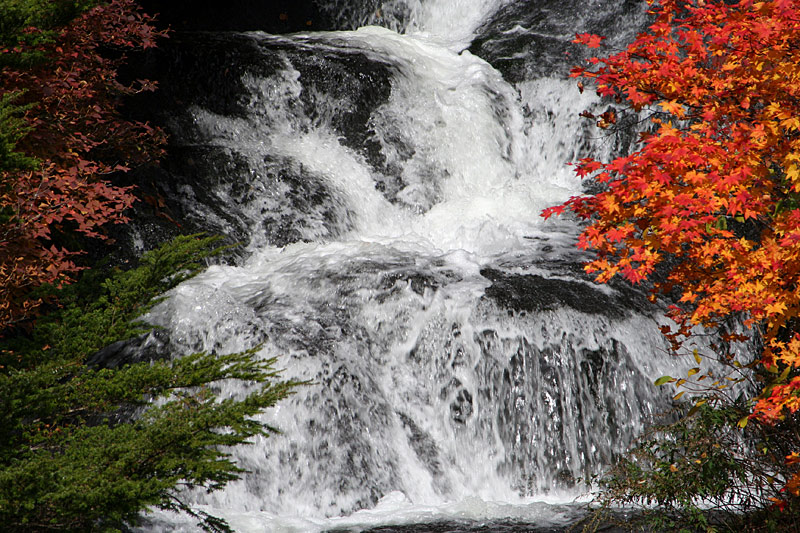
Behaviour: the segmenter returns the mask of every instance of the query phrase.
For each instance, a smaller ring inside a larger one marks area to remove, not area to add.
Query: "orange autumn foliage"
[[[591,176],[605,188],[596,195],[575,197],[542,213],[546,217],[568,209],[589,222],[581,234],[579,245],[598,254],[585,268],[603,283],[618,274],[635,283],[652,278],[657,269],[667,272],[653,290],[679,293],[679,303],[670,309],[683,334],[693,325],[716,326],[731,317],[742,317],[748,327],[757,328],[765,345],[760,362],[773,378],[756,401],[750,417],[771,424],[800,409],[800,186],[800,0],[737,1],[707,0],[662,0],[653,4],[654,23],[626,49],[609,57],[591,59],[588,66],[573,69],[572,75],[592,81],[599,95],[628,105],[634,112],[650,112],[651,130],[641,134],[637,151],[606,163],[584,158],[575,167],[580,177]],[[785,486],[786,493],[800,496],[800,473]],[[574,42],[599,47],[600,38],[582,33]]]
[[[7,66],[0,70],[0,95],[17,94],[14,103],[23,106],[22,118],[29,132],[17,142],[16,150],[39,162],[34,166],[0,169],[0,335],[31,317],[42,301],[30,292],[45,283],[57,284],[67,281],[80,269],[73,260],[78,251],[68,249],[63,243],[76,234],[96,238],[103,238],[101,227],[105,224],[126,222],[124,211],[132,205],[134,198],[130,189],[113,185],[108,179],[111,174],[159,158],[164,140],[163,133],[146,124],[127,120],[120,115],[118,109],[122,97],[143,90],[151,90],[153,85],[143,79],[126,86],[117,79],[116,72],[127,50],[151,47],[162,33],[153,28],[150,17],[141,13],[133,0],[114,0],[89,10],[58,31],[56,38],[28,39],[34,43],[0,48],[1,65],[15,65],[14,58],[39,56],[37,61],[19,68]],[[25,32],[31,36],[43,33],[38,28],[28,28]]]

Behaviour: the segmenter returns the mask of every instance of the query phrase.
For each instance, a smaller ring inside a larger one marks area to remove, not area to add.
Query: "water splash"
[[[602,157],[620,148],[607,138],[594,138],[579,124],[578,111],[599,104],[592,96],[567,93],[572,84],[555,76],[509,85],[491,65],[462,49],[480,22],[503,2],[438,2],[413,3],[405,36],[384,28],[276,37],[258,33],[230,37],[232,44],[247,50],[252,63],[238,81],[242,89],[231,106],[192,105],[182,132],[186,150],[206,157],[208,204],[199,204],[186,194],[187,209],[222,231],[245,233],[248,257],[236,266],[217,266],[178,287],[148,318],[165,329],[176,352],[210,351],[221,353],[263,346],[258,357],[278,357],[286,376],[315,382],[262,417],[285,433],[232,451],[248,473],[219,493],[185,493],[195,506],[229,517],[248,531],[313,530],[364,518],[358,511],[383,506],[378,516],[463,512],[465,517],[516,509],[542,512],[532,499],[570,500],[587,490],[584,482],[610,462],[670,400],[650,385],[671,363],[657,356],[666,349],[658,329],[661,319],[634,288],[595,286],[582,272],[573,244],[578,228],[571,222],[543,222],[539,210],[582,190],[565,162],[592,154]],[[241,386],[221,385],[223,398],[245,393]],[[150,528],[180,530],[180,519],[159,517],[171,525]]]

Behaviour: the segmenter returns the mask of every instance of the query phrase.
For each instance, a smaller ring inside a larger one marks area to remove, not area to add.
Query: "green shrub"
[[[217,490],[242,472],[222,448],[242,444],[255,435],[269,435],[277,430],[251,418],[291,393],[297,382],[280,380],[273,361],[255,358],[257,348],[241,353],[223,355],[199,354],[122,365],[116,368],[86,365],[90,357],[108,344],[146,332],[149,326],[137,321],[161,293],[199,271],[206,256],[211,252],[214,240],[182,237],[144,256],[136,269],[112,272],[106,277],[90,271],[80,282],[57,292],[64,307],[42,317],[30,335],[2,341],[0,356],[0,524],[12,531],[115,531],[134,522],[148,506],[185,511],[197,516],[206,530],[227,531],[227,524],[213,517],[196,514],[178,498],[178,487],[191,486]],[[220,400],[213,384],[222,380],[239,380],[256,384],[244,398]]]
[[[793,501],[785,502],[782,510],[772,503],[781,495],[781,489],[793,471],[784,464],[783,458],[792,448],[792,442],[785,442],[787,434],[797,434],[797,421],[786,421],[795,428],[767,426],[752,421],[744,428],[741,423],[747,411],[744,405],[707,402],[694,409],[691,416],[683,416],[674,422],[653,427],[599,480],[600,485],[595,504],[599,510],[591,524],[602,524],[601,517],[620,508],[638,508],[637,518],[628,525],[644,526],[655,531],[707,532],[714,531],[798,531],[800,513]]]

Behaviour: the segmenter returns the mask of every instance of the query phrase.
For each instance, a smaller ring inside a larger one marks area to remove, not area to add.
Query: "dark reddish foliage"
[[[23,92],[17,103],[34,103],[24,117],[33,130],[18,143],[17,150],[39,159],[41,165],[33,170],[9,170],[1,174],[0,207],[7,215],[0,224],[0,333],[28,318],[41,302],[28,296],[31,290],[45,283],[58,284],[69,280],[80,269],[72,259],[77,252],[63,247],[64,235],[74,233],[103,239],[101,225],[126,221],[125,211],[135,200],[130,188],[116,187],[107,180],[112,173],[128,171],[131,167],[155,161],[161,156],[164,134],[147,124],[123,119],[118,110],[121,98],[140,91],[152,90],[154,85],[142,79],[125,86],[117,80],[116,69],[124,60],[126,50],[154,47],[157,38],[165,36],[151,25],[152,19],[141,13],[133,0],[115,0],[107,4],[95,7],[65,26],[54,41],[34,48],[1,49],[1,54],[17,54],[38,51],[46,58],[26,70],[3,69],[0,89],[4,93]],[[31,27],[28,32],[40,31]]]

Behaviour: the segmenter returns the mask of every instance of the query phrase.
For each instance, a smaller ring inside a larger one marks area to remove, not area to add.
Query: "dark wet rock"
[[[493,283],[484,294],[503,307],[519,312],[526,312],[552,310],[566,306],[586,314],[598,314],[618,318],[625,316],[628,312],[617,299],[610,297],[599,289],[594,287],[588,282],[546,278],[540,275],[523,275],[509,274],[496,270],[487,268],[482,270],[481,274]]]
[[[159,92],[143,95],[129,103],[130,111],[168,126],[173,132],[187,136],[197,132],[186,109],[194,105],[212,113],[229,117],[242,117],[251,112],[250,89],[245,82],[246,75],[265,79],[289,68],[297,70],[299,83],[304,87],[296,102],[303,108],[312,125],[318,120],[329,120],[335,128],[352,146],[360,149],[368,135],[368,120],[373,109],[387,100],[390,93],[391,66],[351,49],[326,46],[313,40],[291,40],[260,34],[203,33],[178,33],[155,50],[135,59],[124,74],[128,77],[145,77],[159,81]],[[200,141],[205,139],[188,137],[175,142]],[[319,100],[318,95],[324,95],[325,101]]]
[[[246,31],[259,30],[274,34],[314,31],[351,30],[369,24],[383,25],[397,29],[405,27],[412,9],[404,3],[388,3],[381,0],[273,0],[265,1],[243,0],[195,0],[190,3],[182,3],[171,0],[139,0],[147,13],[158,14],[159,25],[181,31]]]
[[[391,289],[399,285],[401,286],[406,285],[412,289],[416,294],[423,295],[426,290],[437,290],[441,285],[449,280],[442,280],[440,276],[436,276],[436,273],[419,270],[411,270],[409,271],[394,271],[386,273],[381,279],[380,284],[380,289]]]
[[[177,33],[157,50],[135,57],[123,75],[129,79],[146,78],[158,80],[160,88],[158,92],[141,95],[127,102],[125,111],[132,117],[159,125],[170,134],[168,153],[160,168],[148,168],[120,177],[120,185],[135,185],[146,200],[135,205],[132,225],[118,229],[117,242],[123,247],[147,250],[178,232],[205,232],[224,235],[228,243],[247,242],[252,238],[278,247],[301,241],[331,239],[350,229],[352,221],[342,200],[324,184],[324,180],[297,162],[278,155],[254,152],[252,147],[220,144],[219,135],[236,137],[236,132],[214,130],[213,117],[246,124],[257,120],[268,133],[271,121],[287,120],[259,109],[274,105],[268,94],[258,94],[251,80],[268,80],[292,69],[302,89],[294,100],[284,103],[306,122],[297,126],[300,134],[320,126],[339,136],[341,143],[359,153],[376,168],[385,166],[379,148],[371,139],[369,119],[373,110],[389,98],[392,68],[357,51],[256,34],[197,33]],[[211,118],[211,125],[198,121],[198,113]]]
[[[369,121],[373,111],[388,100],[391,90],[391,78],[393,71],[390,65],[351,50],[341,49],[332,50],[326,46],[323,50],[298,48],[285,51],[290,63],[300,74],[300,80],[305,89],[301,95],[306,114],[312,122],[329,121],[335,132],[341,135],[345,145],[365,156],[375,167],[383,163],[380,147],[371,137],[373,133]],[[325,102],[315,98],[315,94],[325,94]],[[266,54],[270,49],[264,48]]]
[[[194,0],[190,3],[183,3],[172,0],[138,0],[146,13],[157,15],[157,25],[179,31],[262,31],[274,34],[283,34],[314,31],[351,30],[367,25],[378,25],[400,30],[407,26],[414,7],[403,2],[387,2],[383,0],[267,0],[263,1],[247,0]]]
[[[236,31],[259,30],[275,33],[286,33],[298,31],[335,29],[335,21],[323,10],[318,9],[321,2],[313,0],[274,0],[257,2],[252,0],[194,0],[188,3],[176,2],[172,0],[140,0],[140,4],[148,13],[157,13],[161,24],[179,30],[207,30]]]
[[[186,116],[187,107],[196,106],[209,112],[225,116],[241,117],[248,113],[251,102],[245,76],[265,78],[292,67],[299,72],[299,80],[305,90],[300,94],[298,103],[304,107],[313,121],[321,109],[332,112],[335,126],[356,145],[366,136],[363,132],[372,109],[387,99],[390,91],[389,66],[357,51],[327,46],[310,46],[315,41],[290,40],[257,33],[247,34],[194,32],[175,34],[156,49],[134,57],[122,72],[124,79],[146,78],[157,80],[160,88],[157,92],[144,94],[130,101],[127,106],[129,113],[168,126],[173,132],[181,126],[180,134],[192,133],[191,117]],[[316,94],[326,95],[339,105],[325,105],[314,98]]]
[[[486,297],[509,310],[516,312],[533,312],[553,310],[562,307],[568,307],[587,314],[603,315],[612,318],[623,318],[634,313],[651,314],[657,310],[647,299],[647,287],[637,287],[624,280],[616,279],[605,285],[596,284],[584,271],[581,263],[554,261],[555,262],[538,264],[551,273],[547,275],[509,273],[499,269],[485,268],[481,270],[481,274],[493,283],[485,292]]]
[[[590,49],[571,43],[576,33],[594,33],[609,37],[607,42],[614,46],[622,46],[636,33],[637,25],[632,23],[645,5],[635,0],[602,0],[591,2],[583,0],[545,0],[534,2],[527,0],[517,0],[502,7],[478,31],[478,35],[468,50],[490,63],[502,73],[507,81],[516,82],[548,76],[562,77],[568,74],[571,67],[578,64],[589,55]]]
[[[427,468],[432,475],[438,477],[442,476],[444,473],[439,455],[439,451],[433,438],[416,424],[412,418],[402,413],[397,413],[406,432],[409,444],[419,459]]]
[[[332,237],[350,229],[351,220],[338,197],[324,185],[321,179],[293,160],[281,157],[264,156],[257,168],[253,168],[242,153],[216,146],[200,145],[176,147],[164,167],[170,178],[163,182],[164,196],[172,198],[171,211],[178,213],[177,218],[209,233],[225,235],[230,242],[247,242],[255,233],[273,246],[284,246],[291,243],[311,240],[310,234],[322,237]]]
[[[167,333],[161,330],[154,330],[135,338],[116,342],[98,351],[87,360],[86,365],[93,368],[102,369],[117,369],[129,364],[144,362],[150,362],[169,357]]]
[[[468,390],[464,389],[460,389],[453,400],[450,405],[450,414],[452,420],[460,424],[465,424],[473,412],[473,401],[472,396]]]

